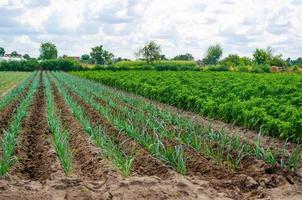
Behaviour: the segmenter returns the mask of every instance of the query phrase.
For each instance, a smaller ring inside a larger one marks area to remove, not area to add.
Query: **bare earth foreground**
[[[128,153],[136,152],[131,176],[125,177],[118,172],[112,163],[101,154],[100,149],[90,142],[89,138],[64,101],[57,88],[52,83],[56,106],[59,111],[63,126],[70,134],[70,146],[74,155],[73,162],[74,170],[70,176],[65,175],[58,159],[52,143],[52,137],[48,127],[46,113],[46,103],[43,82],[41,77],[41,84],[29,109],[29,113],[22,125],[22,131],[19,135],[16,154],[17,161],[7,176],[0,178],[0,199],[28,199],[32,200],[41,199],[206,199],[302,199],[302,177],[285,172],[281,169],[270,169],[262,162],[252,160],[242,164],[247,166],[234,174],[212,163],[208,160],[197,155],[189,149],[185,151],[189,155],[188,164],[188,176],[180,175],[160,161],[149,154],[134,141],[128,138],[124,138],[115,132],[105,120],[75,94],[69,91],[70,94],[79,105],[83,106],[93,123],[102,123],[109,131],[123,150]],[[9,121],[20,103],[17,99],[0,112],[0,132],[2,137],[4,133],[3,129],[7,128]],[[236,131],[240,134],[248,131],[237,128],[227,127],[226,131],[230,132]],[[174,108],[161,104],[153,103],[158,106],[167,108],[174,112],[181,112]],[[216,128],[226,127],[222,122],[212,122]],[[199,120],[206,120],[191,113],[184,113],[190,117],[194,117]],[[245,135],[252,137],[252,131]],[[270,141],[266,140],[266,145],[270,145]]]

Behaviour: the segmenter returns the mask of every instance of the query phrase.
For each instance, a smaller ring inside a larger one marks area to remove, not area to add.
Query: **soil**
[[[144,97],[136,94],[131,93],[118,89],[108,86],[103,86],[112,90],[134,98],[140,99],[147,104],[151,104],[156,107],[162,110],[168,111],[176,115],[181,115],[187,119],[192,120],[207,127],[211,127],[213,130],[218,131],[222,130],[226,133],[230,135],[235,135],[239,136],[241,140],[245,140],[252,144],[259,137],[261,142],[261,146],[268,148],[274,149],[276,148],[280,150],[283,146],[285,141],[281,139],[259,134],[259,132],[255,130],[251,130],[241,126],[224,122],[216,119],[211,119],[196,113],[178,108],[170,105],[153,100]],[[286,145],[286,151],[288,155],[293,149],[297,147],[297,143],[290,141]],[[129,108],[133,110],[140,110],[130,104],[124,103],[123,102],[123,106],[127,106]],[[301,159],[299,173],[302,174],[302,161]],[[300,155],[302,158],[302,150]]]
[[[4,136],[3,135],[3,131],[6,130],[9,123],[16,110],[19,106],[21,101],[26,94],[28,90],[28,88],[23,92],[14,100],[9,104],[1,111],[0,112],[0,137]]]
[[[115,142],[124,150],[126,154],[135,156],[134,169],[130,177],[125,177],[114,167],[113,163],[104,156],[100,148],[96,147],[86,134],[81,125],[76,119],[60,94],[57,88],[53,87],[57,111],[63,123],[63,127],[70,134],[69,145],[73,154],[73,171],[69,176],[65,175],[55,152],[52,141],[52,136],[48,128],[46,113],[46,105],[43,86],[40,86],[29,109],[28,115],[22,123],[22,131],[18,137],[16,155],[18,159],[8,175],[0,178],[0,199],[28,199],[32,200],[45,199],[150,199],[203,199],[207,200],[214,199],[302,199],[302,180],[291,172],[286,174],[283,170],[276,168],[271,168],[262,162],[252,158],[244,160],[242,168],[235,172],[216,164],[189,148],[185,152],[189,156],[188,165],[189,172],[187,176],[180,175],[144,150],[139,144],[127,137],[125,133],[118,131],[101,115],[89,105],[85,104],[78,96],[71,92],[72,97],[84,108],[87,115],[95,125],[101,125]],[[166,145],[177,145],[172,141]]]
[[[19,139],[21,144],[17,146],[16,154],[18,161],[11,171],[11,173],[18,176],[22,179],[31,180],[45,180],[51,178],[51,174],[57,171],[61,171],[59,165],[53,165],[56,161],[56,156],[55,152],[52,148],[51,139],[51,134],[48,129],[46,114],[46,105],[44,93],[44,88],[42,84],[42,78],[37,92],[34,97],[33,102],[29,109],[29,114],[23,122],[22,128],[22,132]]]
[[[268,189],[276,188],[294,182],[299,185],[302,181],[301,177],[295,175],[277,167],[272,167],[259,160],[252,157],[248,157],[243,160],[243,164],[237,173],[234,172],[222,165],[217,165],[210,160],[195,152],[194,150],[187,147],[185,149],[185,153],[187,157],[187,164],[188,176],[193,177],[199,177],[201,180],[208,181],[212,187],[226,194],[228,197],[236,199],[249,198],[253,198],[263,196],[263,197],[268,196]],[[114,129],[99,113],[75,94],[69,90],[69,93],[79,105],[83,107],[86,112],[86,115],[96,124],[100,124],[108,130]],[[101,106],[106,106],[106,102],[99,100]],[[113,109],[116,114],[121,114],[118,111]],[[125,132],[119,135],[125,136]],[[275,173],[269,173],[272,169]],[[127,141],[127,137],[122,141]],[[174,142],[174,147],[178,142]],[[169,146],[172,143],[167,142]],[[126,144],[129,147],[133,145]],[[292,181],[288,181],[289,178]]]
[[[163,178],[169,178],[171,175],[169,168],[160,161],[152,156],[146,151],[135,141],[125,135],[125,133],[122,133],[118,130],[111,124],[110,124],[106,118],[102,116],[95,110],[91,106],[87,104],[75,94],[69,91],[69,93],[77,103],[83,107],[85,111],[85,114],[89,119],[95,126],[100,125],[111,137],[116,144],[125,152],[129,155],[134,156],[132,172],[138,175],[145,176],[157,176]]]

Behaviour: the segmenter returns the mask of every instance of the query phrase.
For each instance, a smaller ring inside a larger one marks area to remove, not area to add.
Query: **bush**
[[[207,66],[206,69],[210,71],[229,71],[229,67],[224,65],[209,65],[211,66]]]
[[[162,61],[154,64],[155,68],[155,70],[162,71],[168,70],[175,71],[179,71],[196,70],[198,69],[197,65],[195,61]]]
[[[239,72],[249,72],[250,70],[249,66],[243,65],[241,66],[239,66],[238,69]]]
[[[41,65],[41,69],[46,70],[56,70],[69,71],[73,71],[84,70],[79,62],[75,60],[69,59],[65,59],[61,58],[59,59],[54,59],[42,61],[40,64]]]
[[[187,70],[198,70],[198,67],[195,61],[159,61],[152,63],[148,63],[145,61],[140,60],[136,61],[124,61],[118,62],[112,65],[115,68],[109,67],[105,69],[118,70],[156,70],[161,71],[170,70],[174,71]]]
[[[30,60],[14,61],[6,61],[0,62],[0,71],[31,71],[38,70],[39,68],[39,62],[35,59],[28,59]]]

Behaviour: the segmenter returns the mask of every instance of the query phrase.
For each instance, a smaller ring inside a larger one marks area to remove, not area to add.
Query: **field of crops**
[[[261,143],[260,137],[254,140],[241,138],[237,135],[214,129],[180,112],[173,112],[164,106],[159,106],[146,99],[110,88],[99,83],[61,72],[35,72],[30,74],[20,84],[0,98],[0,133],[1,139],[0,162],[0,199],[169,199],[258,199],[301,198],[302,180],[301,176],[300,147],[296,145],[289,147],[286,142],[280,141],[281,146],[271,147]],[[150,73],[138,79],[142,72],[133,72],[132,80],[127,72],[118,76],[108,72],[94,73],[103,82],[120,87],[128,87],[129,91],[140,93],[138,82],[145,81],[141,93],[162,101],[175,97],[168,89],[163,87],[163,79],[174,79],[174,84],[169,83],[171,92],[194,78],[191,72],[177,82],[173,73],[156,74]],[[199,90],[208,88],[212,101],[222,92],[222,88],[209,87],[219,80],[219,74],[215,74],[211,83],[205,84],[210,80],[199,83]],[[174,105],[185,106],[189,109],[195,109],[193,100],[189,103],[184,101],[175,101]],[[238,98],[245,99],[244,91],[237,89]],[[230,82],[230,75],[225,74],[224,83]],[[287,105],[299,106],[299,102],[290,101]],[[276,96],[275,101],[281,104],[283,98]],[[242,85],[239,79],[232,84],[235,92],[235,84]],[[187,92],[178,95],[184,95],[194,91],[195,85]],[[118,77],[124,80],[125,85],[119,84]],[[298,76],[292,76],[292,80],[300,80]],[[157,82],[157,90],[151,86]],[[226,98],[231,99],[230,94],[224,94]],[[159,88],[168,93],[164,96]],[[285,77],[278,81],[284,84]],[[159,78],[165,74],[170,78]],[[229,84],[224,84],[224,87],[232,88]],[[294,93],[294,84],[290,90]],[[248,89],[252,92],[253,86]],[[82,73],[77,75],[90,75]]]
[[[1,72],[0,75],[0,96],[1,96],[6,92],[14,87],[19,84],[19,83],[30,75],[30,73],[24,72]]]
[[[87,78],[132,92],[184,109],[189,110],[210,118],[222,120],[225,122],[241,125],[249,129],[260,131],[264,134],[285,139],[289,138],[298,142],[302,142],[302,75],[292,74],[258,74],[222,72],[164,72],[160,73],[147,71],[111,72],[107,71],[105,72],[76,72],[72,74],[82,77]]]

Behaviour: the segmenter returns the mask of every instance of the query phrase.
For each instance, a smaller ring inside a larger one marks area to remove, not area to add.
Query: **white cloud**
[[[0,46],[4,46],[8,51],[17,50],[24,53],[30,53],[37,56],[39,52],[39,43],[46,41],[54,42],[58,46],[60,54],[78,55],[89,52],[90,48],[96,45],[102,44],[108,49],[114,52],[115,56],[120,56],[134,58],[133,53],[141,46],[149,40],[154,40],[161,44],[163,53],[170,57],[180,53],[190,52],[197,58],[201,58],[209,45],[218,42],[222,44],[225,50],[225,54],[232,53],[237,53],[241,55],[251,55],[253,50],[258,47],[263,48],[269,45],[277,49],[277,53],[283,53],[285,57],[289,56],[294,57],[302,56],[302,11],[302,0],[202,0],[107,0],[66,0],[62,1],[50,0],[0,0]]]

